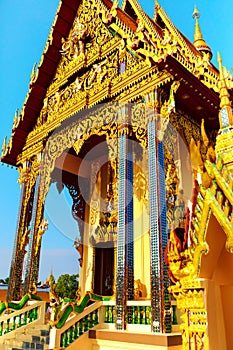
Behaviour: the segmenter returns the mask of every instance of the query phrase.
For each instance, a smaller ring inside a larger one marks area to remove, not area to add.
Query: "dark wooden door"
[[[114,248],[107,248],[99,247],[101,248],[96,247],[95,250],[95,264],[94,287],[94,293],[105,296],[109,296],[113,294],[113,290],[114,270]]]

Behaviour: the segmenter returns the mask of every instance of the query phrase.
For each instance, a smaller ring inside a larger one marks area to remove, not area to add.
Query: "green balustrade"
[[[84,332],[87,332],[89,328],[88,325],[88,316],[85,316],[84,319]]]
[[[73,326],[69,328],[68,333],[68,344],[71,344],[73,341]]]
[[[38,307],[37,307],[33,309],[34,311],[34,320],[38,319]]]
[[[9,333],[10,331],[10,319],[8,318],[6,322],[6,329],[5,333]]]
[[[110,306],[109,317],[109,322],[112,323],[113,323],[113,306]]]
[[[20,328],[21,326],[21,315],[22,314],[18,315],[18,327],[16,328]]]
[[[80,337],[83,333],[83,325],[82,318],[79,322],[79,335]]]
[[[151,323],[151,308],[152,307],[148,306],[146,308],[146,314],[147,324],[150,325]]]
[[[151,308],[148,306],[128,306],[127,309],[127,320],[128,324],[138,324],[149,325],[150,323]]]
[[[141,311],[139,310],[141,310],[140,306],[137,306],[137,324],[141,324]]]
[[[135,306],[133,306],[131,307],[132,311],[132,324],[136,324],[136,317]],[[129,320],[128,321],[130,324]]]
[[[76,322],[74,326],[74,330],[73,337],[75,341],[78,337],[79,336],[78,331],[78,322]]]
[[[176,310],[177,312],[177,306],[176,305],[172,305],[172,312],[173,310],[172,315],[172,325],[177,325],[178,324]]]
[[[105,323],[109,323],[109,306],[106,306],[105,309]]]
[[[61,346],[65,348],[67,347],[68,343],[67,333],[65,331],[62,336],[62,342]]]
[[[95,313],[94,311],[91,315],[91,326],[92,328],[95,324]]]
[[[142,324],[146,325],[146,306],[142,306]]]
[[[12,330],[15,330],[16,328],[16,316],[13,317],[12,326]]]
[[[94,327],[94,325],[98,324],[98,310],[99,309],[95,310],[78,321],[72,326],[67,329],[61,336],[60,345],[61,347],[65,347],[69,345],[77,339],[83,334],[93,327]]]
[[[30,324],[33,320],[34,318],[34,311],[32,310],[29,311],[29,316],[28,316]]]
[[[116,313],[116,307],[112,305],[108,306],[106,306],[105,309],[105,323],[115,323]]]
[[[0,326],[0,336],[2,336],[24,326],[25,326],[29,323],[37,319],[38,319],[39,312],[39,308],[38,306],[33,309],[25,311],[22,309],[20,314],[16,315],[14,315],[14,311],[8,311],[8,316],[6,320],[5,321],[1,321]],[[14,305],[14,310],[17,310],[17,305],[16,307],[14,303],[11,303],[11,305]],[[4,309],[7,310],[7,307]],[[3,305],[4,303],[0,304]]]
[[[23,318],[23,324],[26,325],[27,323],[27,318],[28,314],[29,313],[25,312]]]
[[[94,311],[94,325],[97,325],[99,321],[98,318],[98,309]]]

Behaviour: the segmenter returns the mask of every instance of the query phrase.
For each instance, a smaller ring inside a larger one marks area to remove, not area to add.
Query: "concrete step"
[[[49,349],[49,345],[47,344],[31,343],[27,343],[25,341],[22,345],[22,349],[25,350],[32,350],[30,349],[39,350],[45,350]]]
[[[23,350],[48,350],[49,348],[49,344],[36,343],[30,342],[22,342],[14,340],[8,340],[2,349],[0,348],[2,350],[18,349]]]
[[[17,333],[14,339],[17,341],[38,343],[47,344],[49,343],[49,334],[45,333],[48,335],[36,335],[28,334],[23,334]],[[43,334],[44,334],[44,331],[43,331],[41,331],[41,333],[43,332]],[[49,331],[45,331],[46,332],[48,332]]]
[[[169,350],[167,349],[176,350],[182,350],[182,343],[181,334],[177,333],[166,334],[154,333],[139,333],[127,331],[118,331],[99,329],[94,330],[89,330],[89,337],[92,341],[93,349],[97,348],[100,349],[120,349],[124,350],[133,349],[145,349],[155,350],[160,349]]]
[[[9,339],[5,340],[5,345],[9,347],[9,348],[13,348],[13,347],[22,349],[22,344],[23,342],[19,340],[13,339]]]
[[[25,334],[30,335],[42,336],[46,336],[49,335],[50,327],[46,325],[42,326],[32,327],[26,329],[25,332]]]
[[[31,325],[30,329],[39,330],[49,330],[50,329],[50,325],[46,324],[41,325],[39,324],[34,324],[36,325]]]
[[[14,338],[5,340],[5,344],[3,348],[1,349],[0,347],[0,350],[17,349],[25,349],[44,350],[49,349],[49,326],[45,325],[38,325],[35,327],[31,327],[22,331],[22,333],[16,333]]]
[[[18,333],[16,334],[14,339],[17,341],[21,341],[30,342],[32,339],[32,335],[28,334]]]
[[[10,350],[10,348],[5,344],[0,344],[0,350]]]

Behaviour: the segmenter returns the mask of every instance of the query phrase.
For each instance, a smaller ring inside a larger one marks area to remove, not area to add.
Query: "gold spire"
[[[154,19],[155,23],[157,20],[157,14],[160,7],[159,2],[158,4],[158,0],[154,0]]]
[[[219,94],[220,100],[220,110],[219,114],[220,128],[228,126],[233,124],[233,117],[232,113],[231,102],[229,98],[230,96],[228,91],[223,69],[222,60],[219,52],[218,54],[219,74],[219,80],[220,96]]]
[[[220,99],[220,106],[219,117],[220,129],[217,136],[216,141],[216,145],[215,147],[216,155],[223,159],[223,164],[227,166],[228,170],[233,174],[233,142],[232,144],[233,136],[233,118],[230,97],[229,93],[227,88],[226,79],[224,75],[224,68],[222,65],[222,60],[220,55],[218,52],[219,74],[219,87],[220,91],[219,95]]]
[[[200,14],[196,6],[195,5],[194,10],[193,15],[192,15],[196,22],[195,24],[194,41],[194,46],[201,52],[208,53],[209,57],[209,60],[211,60],[212,56],[212,52],[210,48],[207,44],[203,38],[199,23],[199,20]]]

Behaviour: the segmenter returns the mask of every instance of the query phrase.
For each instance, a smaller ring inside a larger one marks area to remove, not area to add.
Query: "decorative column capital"
[[[37,156],[33,157],[33,159],[29,161],[24,162],[23,164],[18,167],[19,175],[18,182],[20,185],[21,188],[22,186],[22,184],[26,184],[28,182],[35,182],[35,180],[39,173],[41,165],[41,156],[40,154]]]
[[[150,120],[154,119],[157,114],[159,110],[160,105],[159,100],[158,90],[154,90],[150,92],[145,96],[146,113],[147,117],[149,117]]]
[[[29,177],[30,170],[28,166],[24,165],[26,166],[23,165],[18,167],[19,177],[17,182],[19,183],[20,187],[21,189],[22,187],[22,185],[28,181]]]
[[[131,131],[130,124],[131,123],[130,112],[129,106],[126,104],[121,104],[123,105],[119,106],[118,117],[118,131],[119,135],[130,135]]]

